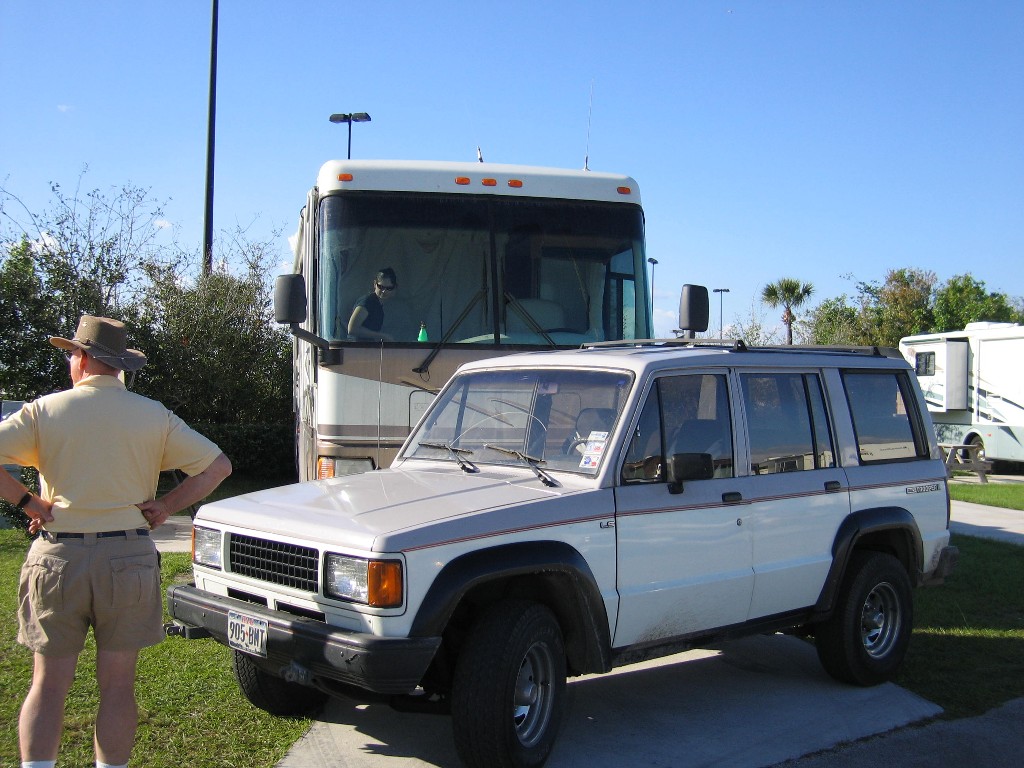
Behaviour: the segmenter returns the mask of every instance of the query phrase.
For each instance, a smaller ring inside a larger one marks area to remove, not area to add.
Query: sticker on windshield
[[[582,458],[580,462],[580,468],[597,468],[604,450],[608,435],[608,431],[595,431],[590,433],[585,444]]]

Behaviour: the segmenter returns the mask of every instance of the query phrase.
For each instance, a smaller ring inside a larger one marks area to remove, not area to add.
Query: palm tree
[[[777,281],[766,285],[762,292],[762,301],[772,307],[782,306],[784,311],[781,319],[786,327],[786,336],[787,344],[793,345],[792,325],[795,319],[793,309],[801,306],[810,297],[814,290],[812,283],[802,283],[798,280],[793,278],[782,278]]]

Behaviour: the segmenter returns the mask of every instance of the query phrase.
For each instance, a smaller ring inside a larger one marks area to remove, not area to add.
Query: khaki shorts
[[[95,534],[82,534],[82,538],[66,538],[44,533],[33,542],[22,568],[19,590],[19,623],[18,642],[41,654],[54,656],[77,655],[83,648],[88,628],[92,626],[98,649],[110,651],[138,650],[162,641],[163,608],[160,581],[159,556],[151,537],[127,530],[124,536],[99,537]]]

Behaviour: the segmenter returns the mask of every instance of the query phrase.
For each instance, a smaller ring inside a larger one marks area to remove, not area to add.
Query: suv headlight
[[[328,553],[325,559],[324,589],[325,595],[380,608],[392,608],[401,606],[403,597],[402,568],[401,560],[369,560]]]
[[[193,563],[217,569],[223,569],[222,532],[215,529],[193,526]]]

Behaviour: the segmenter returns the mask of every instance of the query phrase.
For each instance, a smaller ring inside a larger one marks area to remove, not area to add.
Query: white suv
[[[565,677],[592,673],[734,636],[784,630],[814,635],[823,666],[838,679],[868,686],[894,677],[912,635],[913,587],[941,582],[954,566],[957,550],[949,545],[947,475],[915,377],[896,350],[747,347],[742,344],[677,340],[594,345],[578,350],[522,354],[467,364],[447,383],[388,470],[270,490],[206,505],[195,519],[194,584],[169,589],[170,634],[213,637],[235,649],[233,668],[249,701],[274,713],[292,713],[318,706],[328,694],[387,697],[398,706],[438,707],[450,713],[461,760],[472,766],[537,766],[545,761],[555,738],[565,699]]]

